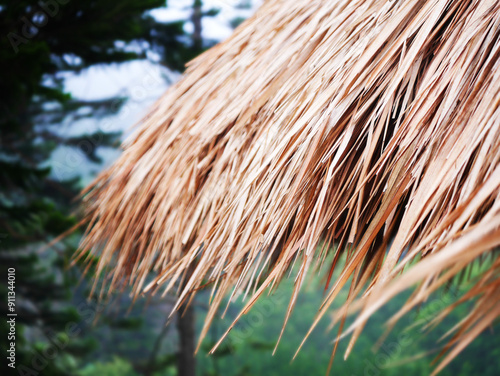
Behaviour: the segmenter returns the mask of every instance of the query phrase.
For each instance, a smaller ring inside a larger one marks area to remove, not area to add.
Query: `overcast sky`
[[[92,133],[98,130],[119,130],[124,131],[124,138],[127,134],[126,130],[135,124],[143,117],[147,110],[165,91],[171,83],[178,79],[180,75],[148,60],[138,60],[119,64],[93,66],[78,74],[65,74],[65,90],[71,93],[73,97],[85,100],[103,99],[118,96],[123,96],[129,99],[118,114],[102,119],[91,118],[75,121],[68,119],[58,126],[58,130],[65,136],[87,133]],[[203,37],[210,40],[221,41],[229,37],[233,31],[231,21],[237,18],[246,18],[250,17],[263,0],[248,0],[251,7],[247,9],[236,7],[244,1],[238,0],[203,0],[203,10],[218,9],[219,13],[214,17],[206,17],[202,19]],[[56,178],[67,178],[72,175],[83,174],[85,184],[100,170],[110,164],[119,154],[118,150],[101,149],[99,154],[104,160],[104,165],[93,165],[88,163],[80,151],[63,147],[55,151],[51,162],[53,174]],[[164,22],[189,19],[193,0],[168,0],[168,7],[151,11],[152,16],[158,20]],[[185,31],[190,34],[194,27],[188,21],[185,25]]]

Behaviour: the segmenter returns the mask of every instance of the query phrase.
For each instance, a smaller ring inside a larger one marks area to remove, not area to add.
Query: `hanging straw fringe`
[[[160,99],[126,146],[121,158],[89,187],[85,198],[89,226],[78,256],[99,255],[97,274],[110,267],[108,288],[113,291],[126,279],[135,294],[162,286],[166,294],[183,277],[177,307],[209,282],[213,297],[200,342],[226,294],[251,296],[241,314],[245,313],[265,290],[276,286],[294,262],[299,266],[285,324],[307,274],[321,267],[328,277],[326,298],[313,325],[325,314],[342,287],[351,282],[348,304],[335,319],[343,322],[348,311],[359,310],[358,318],[344,333],[353,333],[348,353],[370,315],[401,291],[419,285],[396,319],[460,273],[481,256],[492,255],[490,266],[463,299],[476,299],[474,309],[457,327],[446,349],[447,353],[436,372],[500,315],[500,261],[491,250],[500,245],[500,3],[496,1],[413,0],[409,1],[365,0],[316,1],[306,0],[273,0],[268,1],[227,40],[190,63],[187,74]],[[154,282],[145,285],[151,270],[157,272]],[[341,268],[339,277],[330,282],[335,267]],[[324,266],[328,255],[334,255],[331,266]]]

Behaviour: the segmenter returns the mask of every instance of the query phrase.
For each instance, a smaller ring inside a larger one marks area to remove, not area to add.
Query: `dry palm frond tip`
[[[482,331],[492,325],[500,313],[500,260],[494,252],[500,243],[500,1],[470,1],[430,0],[392,1],[385,0],[293,1],[269,0],[229,38],[191,62],[184,77],[164,94],[125,144],[122,156],[93,182],[84,195],[88,228],[78,257],[98,256],[97,272],[107,275],[109,291],[129,283],[135,295],[149,290],[178,291],[177,308],[204,287],[212,290],[210,307],[201,335],[201,342],[225,297],[246,296],[246,306],[236,320],[293,268],[295,284],[285,319],[284,328],[306,277],[316,271],[325,275],[327,291],[311,330],[326,313],[341,289],[349,286],[349,299],[333,318],[343,325],[346,314],[357,311],[357,317],[342,333],[351,335],[348,354],[370,315],[402,290],[415,287],[410,299],[391,322],[418,305],[477,261],[488,258],[488,266],[460,300],[474,300],[472,312],[457,325],[435,371],[439,371]],[[440,320],[450,309],[435,318]]]

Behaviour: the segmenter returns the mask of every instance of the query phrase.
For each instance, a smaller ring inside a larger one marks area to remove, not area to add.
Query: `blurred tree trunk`
[[[192,36],[192,46],[195,51],[201,51],[203,47],[202,38],[202,19],[203,15],[202,10],[202,0],[194,0],[193,6],[193,10],[191,18],[194,28]]]
[[[177,313],[177,327],[179,338],[179,346],[177,374],[179,376],[196,376],[195,343],[195,308],[193,302],[187,306],[189,301],[188,297],[180,307]],[[192,265],[188,273],[189,276],[194,271],[194,267]],[[185,285],[189,278],[186,278],[183,283]]]
[[[195,348],[195,317],[194,306],[190,305],[189,307],[182,306],[178,314],[177,321],[177,326],[180,342],[178,361],[178,376],[195,376],[196,372],[195,355],[194,356]]]

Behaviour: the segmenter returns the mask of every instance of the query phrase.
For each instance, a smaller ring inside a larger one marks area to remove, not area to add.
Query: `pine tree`
[[[71,137],[62,137],[57,126],[65,117],[104,116],[119,110],[125,98],[114,98],[96,101],[84,101],[73,98],[63,90],[63,83],[59,72],[78,72],[95,64],[118,63],[146,56],[147,49],[161,50],[165,65],[181,71],[187,59],[194,57],[191,47],[182,40],[183,22],[161,24],[148,15],[146,11],[166,5],[164,0],[47,0],[43,1],[1,0],[0,5],[0,115],[0,261],[3,268],[2,299],[8,300],[7,268],[15,268],[15,283],[11,288],[15,295],[15,306],[11,307],[15,313],[16,374],[27,375],[49,374],[54,376],[74,374],[80,356],[88,351],[93,344],[79,337],[81,314],[70,302],[78,274],[77,270],[67,270],[69,259],[77,243],[75,237],[70,238],[53,250],[38,252],[42,245],[75,225],[78,220],[70,214],[76,208],[72,200],[80,189],[79,178],[57,179],[51,174],[50,159],[53,151],[62,145],[80,149],[90,162],[100,162],[98,149],[115,145],[119,134],[99,132]],[[2,334],[11,328],[2,320]],[[6,353],[9,348],[2,339],[2,354]],[[84,107],[92,109],[83,114],[78,110]],[[2,308],[1,314],[6,318],[7,308]],[[125,47],[134,45],[133,51]]]

